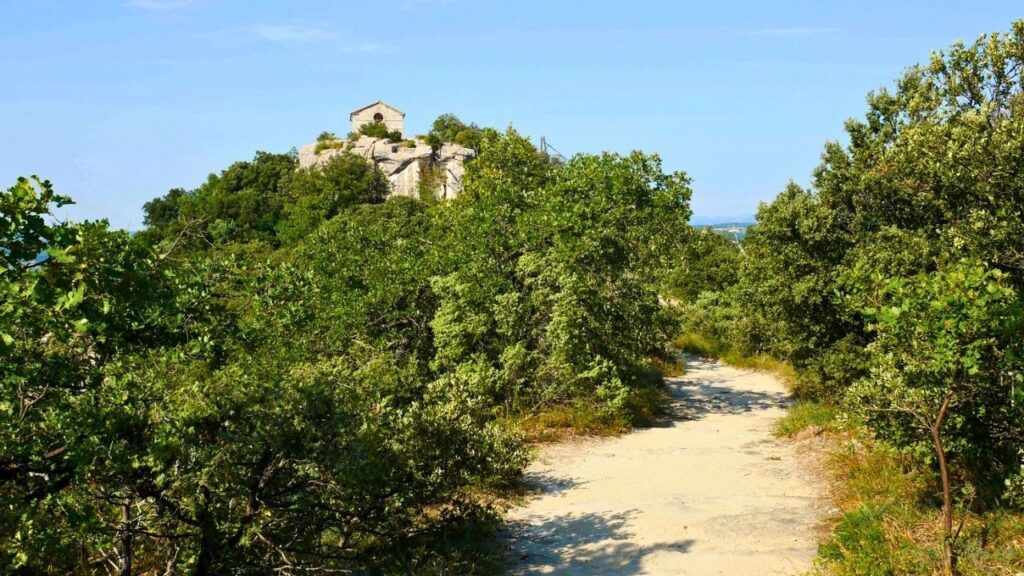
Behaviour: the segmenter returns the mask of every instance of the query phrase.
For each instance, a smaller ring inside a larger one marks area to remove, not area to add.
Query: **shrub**
[[[315,149],[315,153],[319,154],[325,150],[332,149],[340,149],[344,148],[345,144],[342,140],[321,140],[316,143]]]
[[[385,124],[378,122],[372,122],[361,126],[358,131],[359,134],[375,138],[379,138],[394,142],[400,142],[403,138],[400,131],[389,131]]]
[[[445,143],[452,142],[478,151],[484,139],[485,130],[474,124],[465,125],[455,114],[441,114],[433,123],[430,131],[423,139],[437,152]]]

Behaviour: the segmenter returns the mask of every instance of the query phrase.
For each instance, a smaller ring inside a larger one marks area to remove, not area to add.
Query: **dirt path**
[[[735,369],[719,363],[690,358],[685,376],[668,382],[676,405],[674,418],[660,427],[640,430],[616,439],[575,441],[544,447],[538,460],[528,469],[528,478],[542,492],[524,506],[510,511],[509,546],[513,574],[632,575],[744,575],[797,574],[809,569],[815,553],[815,526],[825,509],[824,489],[794,445],[774,440],[770,430],[789,400],[783,385],[770,375]]]

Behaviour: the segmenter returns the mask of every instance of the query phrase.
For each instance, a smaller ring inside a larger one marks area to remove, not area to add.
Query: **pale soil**
[[[675,404],[673,417],[659,427],[639,430],[615,439],[576,440],[544,446],[526,476],[541,492],[523,506],[509,511],[508,547],[512,574],[633,575],[745,575],[798,574],[809,570],[816,548],[816,527],[828,511],[824,482],[814,473],[811,458],[794,443],[775,439],[770,431],[790,400],[783,384],[771,375],[736,369],[716,362],[690,358],[685,376],[668,381]]]

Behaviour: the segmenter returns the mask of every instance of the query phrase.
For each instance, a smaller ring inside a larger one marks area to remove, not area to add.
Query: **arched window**
[[[378,123],[383,122],[384,118],[382,113],[378,112],[374,114],[373,118],[374,122]]]

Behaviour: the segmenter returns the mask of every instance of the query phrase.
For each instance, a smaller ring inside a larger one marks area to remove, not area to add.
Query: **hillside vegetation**
[[[193,191],[175,190],[146,204],[146,229],[133,236],[100,222],[62,223],[50,218],[51,208],[69,202],[39,179],[23,179],[1,194],[0,355],[0,572],[19,574],[99,573],[286,574],[343,571],[382,573],[472,573],[485,567],[472,546],[495,521],[489,494],[516,481],[527,459],[515,421],[551,411],[585,412],[596,426],[626,426],[660,384],[651,359],[662,358],[672,329],[652,280],[685,236],[690,191],[684,174],[664,174],[657,156],[603,154],[554,163],[516,132],[480,131],[479,153],[466,174],[465,191],[454,201],[436,204],[385,196],[388,182],[364,160],[344,154],[318,169],[297,171],[294,156],[262,153],[231,166]]]
[[[829,569],[844,574],[929,574],[939,564],[947,575],[957,570],[957,557],[963,555],[962,570],[986,575],[1024,563],[1020,510],[1024,503],[1024,151],[1024,24],[1021,20],[1009,33],[987,35],[970,45],[958,44],[907,70],[893,88],[870,93],[865,117],[846,122],[847,144],[827,143],[809,190],[791,183],[772,203],[762,205],[741,250],[720,241],[708,242],[706,250],[684,253],[687,270],[714,270],[716,261],[738,260],[738,275],[715,274],[698,294],[689,274],[679,274],[672,287],[682,298],[687,334],[680,342],[742,358],[760,355],[784,360],[796,368],[795,391],[805,399],[840,408],[847,427],[864,426],[861,441],[878,449],[872,456],[892,467],[916,469],[915,481],[895,490],[891,500],[851,497],[833,542],[823,549]],[[890,528],[895,523],[919,537],[905,537]],[[883,456],[891,449],[900,456],[894,461]]]
[[[665,173],[657,156],[638,152],[551,159],[511,128],[502,133],[442,115],[426,138],[435,147],[451,139],[476,149],[457,199],[441,203],[388,197],[388,180],[366,160],[344,153],[315,168],[299,171],[294,155],[258,152],[251,161],[237,162],[193,190],[175,189],[145,204],[146,228],[133,236],[101,222],[62,222],[53,217],[54,208],[71,202],[39,178],[21,178],[0,197],[0,574],[474,574],[496,567],[485,538],[498,522],[494,501],[519,481],[528,458],[527,437],[550,425],[614,432],[650,418],[662,397],[660,369],[673,367],[669,342],[753,368],[781,369],[802,401],[778,427],[783,436],[823,430],[836,448],[830,465],[840,514],[820,551],[821,571],[844,575],[1013,574],[1024,561],[1024,20],[1009,31],[958,44],[907,70],[892,88],[869,93],[864,117],[847,121],[845,143],[827,142],[810,188],[792,184],[763,206],[743,241],[687,226],[691,190],[685,173]]]

